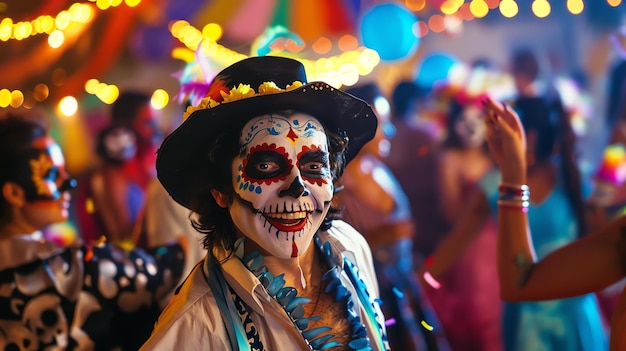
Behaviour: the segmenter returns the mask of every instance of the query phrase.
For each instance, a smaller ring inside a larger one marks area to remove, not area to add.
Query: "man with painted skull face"
[[[383,318],[378,301],[378,288],[370,250],[364,238],[349,225],[333,218],[336,212],[331,206],[335,183],[341,175],[343,168],[376,133],[377,118],[368,104],[323,82],[307,83],[303,64],[293,59],[267,56],[244,59],[226,68],[213,79],[202,102],[185,113],[185,120],[163,143],[157,155],[157,176],[174,200],[196,213],[195,228],[205,234],[204,245],[208,252],[206,258],[195,267],[160,316],[150,339],[143,345],[142,350],[322,350],[389,350]]]
[[[159,299],[175,288],[182,271],[184,260],[183,247],[177,243],[146,250],[124,251],[104,242],[94,246],[84,246],[78,240],[67,242],[49,241],[42,231],[48,226],[66,221],[69,215],[70,191],[77,186],[66,170],[63,154],[59,145],[47,135],[44,126],[19,113],[0,117],[0,275],[0,350],[137,350],[148,337],[154,322],[160,311]]]

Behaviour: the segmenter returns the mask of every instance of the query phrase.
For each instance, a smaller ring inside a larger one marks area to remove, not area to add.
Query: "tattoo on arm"
[[[516,256],[515,261],[516,265],[522,270],[522,275],[518,284],[519,288],[523,288],[526,284],[531,274],[534,267],[534,263],[533,262],[529,262],[525,256],[525,255],[520,253]]]

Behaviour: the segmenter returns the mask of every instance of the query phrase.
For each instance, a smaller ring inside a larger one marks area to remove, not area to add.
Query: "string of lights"
[[[335,42],[325,37],[321,37],[310,43],[297,44],[288,40],[283,42],[283,47],[274,49],[283,51],[302,61],[310,75],[310,80],[324,80],[335,86],[354,85],[360,77],[369,74],[382,61],[376,51],[360,45],[356,36],[346,34]],[[47,44],[54,50],[64,50],[74,42],[68,38],[78,36],[85,31],[98,15],[98,11],[103,11],[123,5],[130,7],[140,6],[141,0],[89,0],[89,2],[77,2],[54,15],[42,14],[31,20],[8,18],[0,19],[0,43],[10,41],[23,41],[39,35],[48,35]],[[412,31],[419,39],[430,33],[449,32],[459,32],[464,22],[486,17],[490,13],[497,11],[505,18],[513,18],[519,14],[522,2],[513,0],[404,0],[404,5],[419,17]],[[172,52],[172,57],[190,61],[195,51],[200,50],[204,55],[208,55],[219,65],[226,66],[249,55],[228,48],[218,43],[222,32],[222,26],[212,23],[199,30],[186,21],[180,20],[171,23],[169,27],[171,34],[183,44],[185,48],[177,48]],[[115,84],[105,84],[94,77],[84,82],[84,92],[97,96],[104,104],[110,104],[118,98],[119,90]],[[0,86],[0,108],[25,106],[25,92],[19,89],[11,89]],[[534,15],[539,18],[545,18],[553,11],[549,0],[533,0],[529,5]],[[39,103],[45,102],[51,94],[50,90],[55,88],[41,81],[29,93]],[[565,4],[568,12],[574,15],[581,14],[585,8],[584,0],[566,0]],[[164,89],[157,89],[153,99],[155,107],[165,107],[169,101],[169,95]],[[314,60],[304,57],[301,51],[307,44],[315,55],[328,55],[335,44],[339,50],[340,54],[318,58]],[[621,5],[621,0],[605,0],[612,8]],[[63,113],[75,113],[75,108],[65,108]],[[76,98],[68,97],[58,101],[74,101]]]

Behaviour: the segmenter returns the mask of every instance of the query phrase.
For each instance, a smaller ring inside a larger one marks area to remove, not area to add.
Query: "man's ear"
[[[17,184],[13,182],[8,181],[3,184],[1,189],[2,195],[11,205],[16,206],[22,206],[26,202],[23,188]]]
[[[215,189],[211,189],[211,193],[213,196],[216,202],[219,206],[223,208],[227,208],[229,203],[227,197],[222,193]]]

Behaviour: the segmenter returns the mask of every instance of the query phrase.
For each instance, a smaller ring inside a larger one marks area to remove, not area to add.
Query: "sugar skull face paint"
[[[312,116],[300,112],[289,115],[266,115],[254,118],[243,127],[241,139],[242,151],[233,161],[233,183],[235,191],[235,199],[229,209],[235,226],[246,236],[274,256],[281,258],[298,257],[308,248],[313,236],[322,223],[328,211],[333,194],[333,185],[329,162],[327,139],[322,125]]]
[[[482,110],[475,106],[471,105],[464,108],[460,119],[456,122],[455,129],[457,133],[466,147],[478,147],[484,142],[486,130],[485,127]]]
[[[76,186],[75,180],[69,177],[65,170],[65,161],[61,150],[58,144],[52,139],[48,137],[36,139],[33,143],[33,149],[29,152],[29,156],[22,166],[23,170],[20,173],[24,175],[18,182],[24,189],[26,195],[26,199],[30,202],[45,200],[58,200],[64,191],[70,190]]]

